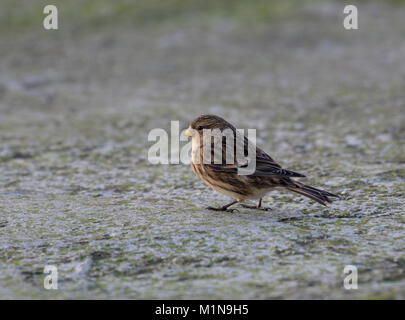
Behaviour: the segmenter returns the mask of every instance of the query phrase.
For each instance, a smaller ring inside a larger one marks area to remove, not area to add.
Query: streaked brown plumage
[[[227,210],[230,205],[249,199],[260,199],[256,208],[260,208],[263,196],[276,188],[281,188],[306,196],[319,203],[325,205],[332,202],[331,197],[339,197],[335,194],[312,187],[291,179],[295,177],[305,177],[304,175],[290,170],[284,169],[272,159],[269,155],[256,146],[256,168],[252,175],[238,175],[238,168],[246,167],[246,163],[238,163],[236,155],[233,163],[227,165],[225,152],[226,146],[226,139],[222,137],[222,163],[214,163],[214,144],[211,140],[211,161],[204,163],[204,156],[203,147],[204,143],[210,143],[203,140],[203,134],[204,130],[211,130],[218,129],[222,132],[227,129],[232,130],[233,134],[237,134],[235,127],[221,117],[213,115],[201,115],[192,122],[185,135],[192,136],[192,158],[191,165],[193,170],[200,179],[214,190],[229,196],[236,200],[219,208],[208,207],[209,209],[218,210]],[[247,144],[248,141],[246,137],[241,137],[244,142],[244,155],[248,155]],[[236,145],[234,151],[236,153]]]

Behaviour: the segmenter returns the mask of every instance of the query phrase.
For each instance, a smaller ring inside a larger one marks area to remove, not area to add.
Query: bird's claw
[[[242,204],[241,206],[245,208],[258,210],[267,211],[271,211],[271,208],[265,207],[260,207],[248,205]]]
[[[258,207],[256,206],[242,204],[240,205],[244,208],[253,209],[258,209]]]
[[[262,207],[257,209],[265,211],[271,211],[272,209],[268,207]]]
[[[237,209],[228,208],[220,207],[219,208],[215,207],[210,207],[210,206],[205,209],[216,211],[232,212],[230,213],[234,212],[239,212],[239,210]]]

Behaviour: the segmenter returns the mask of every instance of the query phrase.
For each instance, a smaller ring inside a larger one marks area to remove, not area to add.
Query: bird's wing
[[[238,173],[238,169],[244,169],[248,168],[249,162],[249,144],[252,149],[252,145],[245,136],[244,143],[244,148],[242,148],[245,154],[238,158],[236,148],[226,149],[226,142],[224,139],[222,145],[222,151],[218,154],[223,156],[220,160],[212,151],[211,156],[212,162],[204,165],[206,169],[208,169],[219,172]],[[289,170],[283,168],[270,157],[269,155],[259,148],[253,145],[253,150],[256,149],[256,160],[255,171],[250,175],[255,176],[292,177],[306,177],[299,173]],[[226,163],[227,157],[231,153],[233,153],[232,162],[230,163]]]
[[[270,157],[268,158],[264,158],[259,155],[257,156],[256,157],[256,171],[255,169],[254,175],[259,176],[272,176],[295,177],[305,177],[305,175],[289,170],[283,168],[272,159]]]
[[[274,162],[264,161],[257,159],[255,171],[250,175],[255,176],[264,176],[287,177],[305,177],[305,175],[289,170],[282,168],[278,164]],[[243,164],[239,166],[236,162],[235,164],[204,164],[205,167],[214,171],[233,173],[237,173],[239,169],[248,169],[248,163]]]

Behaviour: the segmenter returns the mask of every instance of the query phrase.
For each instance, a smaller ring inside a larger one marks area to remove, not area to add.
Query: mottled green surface
[[[405,298],[405,8],[400,1],[359,1],[360,30],[346,31],[342,28],[343,2],[319,1],[272,2],[268,1],[150,1],[59,1],[59,31],[42,30],[42,1],[2,1],[0,42],[0,298],[234,298],[238,299],[295,298]],[[182,127],[199,114],[209,112],[224,116],[240,128],[257,128],[259,145],[286,167],[307,174],[306,182],[341,194],[343,199],[326,208],[300,197],[282,193],[271,194],[264,202],[273,211],[265,212],[240,208],[238,213],[221,213],[204,210],[205,205],[225,204],[228,199],[204,186],[186,165],[151,166],[147,161],[148,133],[153,128],[170,128],[170,120],[180,120]],[[59,269],[59,291],[43,290],[43,267],[54,263]],[[359,289],[350,291],[343,289],[343,267],[349,263],[359,268]]]

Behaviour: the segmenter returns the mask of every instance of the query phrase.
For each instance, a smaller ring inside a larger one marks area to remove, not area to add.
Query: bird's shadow
[[[245,208],[241,206],[235,206],[233,211],[212,211],[206,208],[205,210],[214,214],[219,214],[237,218],[240,218],[252,220],[263,221],[286,222],[286,223],[291,222],[314,219],[346,219],[361,218],[362,214],[358,213],[350,215],[343,215],[338,212],[334,213],[322,213],[322,209],[317,213],[311,213],[313,214],[303,213],[300,209],[292,210],[284,210],[277,208],[266,208],[266,210],[261,209],[249,208]]]
[[[216,216],[220,215],[235,218],[247,219],[251,220],[264,221],[285,222],[297,220],[301,220],[309,217],[309,215],[305,214],[298,210],[291,211],[281,210],[277,208],[266,208],[266,210],[260,209],[249,208],[245,208],[241,206],[235,206],[232,210],[222,211],[215,211],[205,208],[205,212],[210,213]]]

